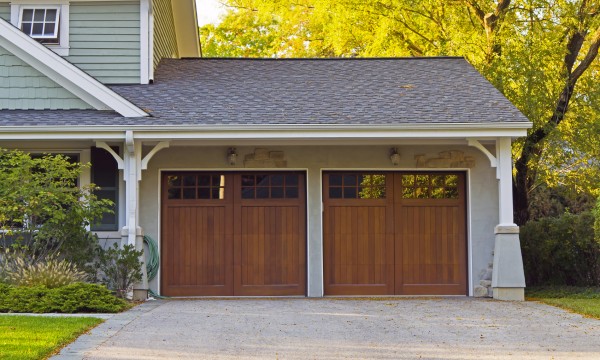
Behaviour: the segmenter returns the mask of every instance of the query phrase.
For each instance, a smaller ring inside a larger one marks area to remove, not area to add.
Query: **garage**
[[[305,174],[300,172],[162,172],[161,210],[161,293],[168,296],[277,296],[306,294],[306,215]]]
[[[324,282],[326,295],[467,295],[466,190],[464,172],[326,172],[323,177],[324,223]]]

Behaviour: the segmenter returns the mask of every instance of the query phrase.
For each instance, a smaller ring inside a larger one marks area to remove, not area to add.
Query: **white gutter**
[[[133,130],[137,131],[176,132],[188,132],[192,131],[207,132],[233,132],[268,131],[272,132],[279,131],[309,132],[314,131],[357,131],[361,132],[384,131],[413,131],[417,130],[442,132],[447,131],[474,130],[486,131],[501,130],[516,130],[529,129],[533,126],[531,122],[514,122],[516,123],[480,124],[465,123],[441,124],[431,123],[423,124],[382,125],[364,124],[349,125],[323,124],[308,125],[300,124],[250,125],[125,125],[72,126],[0,126],[0,133],[9,132],[92,132],[121,131]],[[146,121],[140,118],[140,122]]]

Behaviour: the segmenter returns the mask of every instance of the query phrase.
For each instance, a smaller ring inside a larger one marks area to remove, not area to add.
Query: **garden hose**
[[[147,273],[148,281],[150,281],[154,279],[158,273],[160,260],[159,258],[158,245],[156,241],[150,237],[145,235],[143,239],[148,248],[148,252],[146,258],[146,269]],[[168,298],[155,293],[149,289],[148,291],[151,296],[155,298]]]
[[[146,269],[149,282],[150,281],[155,278],[158,272],[159,266],[159,259],[158,246],[155,240],[150,237],[145,235],[143,239],[144,243],[148,246],[148,253],[146,257]]]

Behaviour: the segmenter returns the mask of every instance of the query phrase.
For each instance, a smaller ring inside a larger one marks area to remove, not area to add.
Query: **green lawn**
[[[593,318],[600,319],[600,288],[564,287],[535,287],[531,288],[527,288],[526,293],[527,300],[533,300],[542,302],[554,306],[558,307]]]
[[[50,317],[28,316],[0,316],[0,359],[44,359],[51,355],[86,331],[102,322],[102,319],[83,317]]]

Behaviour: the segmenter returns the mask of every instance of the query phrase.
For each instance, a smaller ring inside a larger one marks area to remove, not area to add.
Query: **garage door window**
[[[459,195],[458,184],[458,175],[443,175],[421,174],[411,174],[409,175],[402,175],[402,195],[404,199],[458,199]]]
[[[178,199],[189,200],[203,199],[222,200],[225,198],[225,175],[221,174],[212,174],[190,175],[186,174],[184,175],[170,175],[167,180],[168,192],[168,198],[174,200]]]
[[[331,174],[329,177],[329,198],[334,199],[386,199],[386,174]]]
[[[297,174],[248,174],[241,176],[242,195],[242,199],[297,199],[299,195],[299,180]]]

